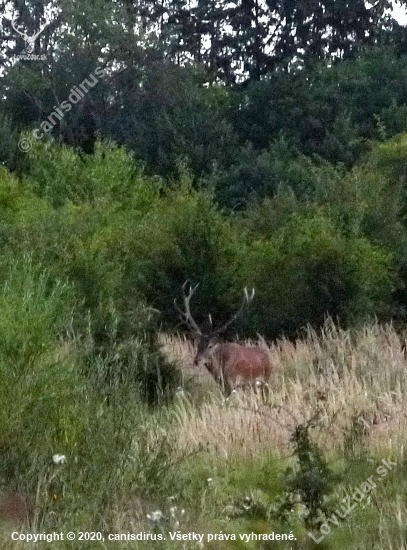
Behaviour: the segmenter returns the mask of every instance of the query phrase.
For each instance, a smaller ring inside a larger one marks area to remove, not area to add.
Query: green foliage
[[[403,228],[404,196],[403,183],[401,179],[392,178],[370,160],[370,154],[364,162],[356,166],[342,178],[326,197],[326,203],[332,216],[347,235],[362,236],[392,252],[397,257],[402,256],[406,248],[406,235]]]
[[[35,141],[29,153],[30,165],[27,181],[32,184],[34,192],[56,207],[69,203],[78,204],[97,201],[102,199],[123,204],[132,197],[136,196],[141,203],[149,201],[158,187],[152,180],[147,186],[140,171],[131,156],[122,149],[105,143],[99,144],[93,156],[81,156],[72,149],[49,142]]]
[[[265,197],[272,197],[283,190],[290,190],[299,201],[306,201],[314,198],[321,199],[335,184],[341,175],[340,171],[321,159],[314,160],[296,151],[292,144],[281,137],[267,149],[258,154],[251,145],[241,149],[238,162],[230,167],[224,172],[215,172],[208,180],[215,185],[216,195],[220,203],[229,207],[242,208],[248,203],[255,204]]]
[[[165,358],[157,343],[157,312],[148,307],[141,301],[134,300],[121,318],[114,310],[110,309],[110,316],[103,319],[105,325],[95,322],[89,327],[90,339],[84,361],[85,366],[84,370],[92,385],[98,393],[110,403],[118,402],[122,398],[123,388],[128,392],[151,405],[161,404],[171,399],[176,389],[182,383],[180,374],[176,367]]]
[[[0,169],[0,222],[5,229],[7,226],[9,230],[26,225],[30,225],[46,214],[48,207],[47,203],[34,195],[30,189],[23,185],[4,168]]]
[[[8,223],[5,230],[14,236],[14,244],[21,250],[28,250],[36,259],[60,277],[67,277],[72,281],[83,301],[84,310],[90,308],[92,315],[92,325],[105,326],[109,317],[110,300],[116,302],[120,299],[122,275],[131,244],[133,226],[138,224],[159,194],[160,185],[157,180],[145,178],[122,149],[100,145],[95,156],[84,159],[76,153],[64,147],[49,143],[37,145],[39,155],[27,180],[32,184],[23,186],[11,180],[5,180],[2,203]]]
[[[0,296],[1,309],[2,313],[0,331],[0,357],[14,366],[17,376],[20,368],[26,369],[48,350],[55,338],[68,330],[72,322],[73,311],[76,305],[76,297],[71,285],[60,280],[54,280],[47,271],[34,263],[30,256],[12,262],[12,266],[1,264],[1,280],[2,290]]]
[[[55,275],[72,281],[83,304],[83,311],[90,310],[92,331],[97,341],[109,340],[109,324],[116,318],[116,336],[126,339],[134,330],[131,319],[135,319],[141,303],[157,309],[166,325],[174,327],[178,322],[173,303],[186,279],[201,284],[193,305],[196,318],[207,330],[207,314],[211,313],[216,325],[223,323],[235,309],[245,286],[254,286],[257,292],[251,315],[250,331],[276,335],[283,331],[291,333],[308,322],[319,326],[327,313],[348,321],[355,317],[380,312],[394,285],[391,254],[399,258],[403,238],[400,224],[401,194],[392,193],[392,176],[381,176],[370,160],[346,175],[323,161],[312,161],[301,155],[293,156],[286,141],[280,139],[268,155],[270,180],[276,188],[275,196],[251,208],[243,218],[228,218],[217,209],[210,194],[193,190],[189,172],[179,164],[181,184],[164,190],[160,183],[141,174],[123,150],[104,145],[99,146],[94,157],[82,159],[80,155],[55,144],[38,144],[39,157],[27,179],[32,185],[22,186],[4,175],[2,197],[6,233],[12,236],[17,249],[29,252]],[[87,190],[82,194],[76,191],[74,204],[71,188]],[[50,184],[51,180],[59,183],[54,190]],[[373,183],[376,192],[367,193]]]
[[[133,425],[137,418],[145,418],[142,402],[162,403],[180,382],[175,368],[163,359],[155,342],[155,331],[149,310],[140,303],[131,327],[135,330],[131,342],[120,340],[114,330],[118,323],[112,318],[109,341],[97,342],[92,324],[84,328],[78,321],[84,314],[72,285],[56,279],[28,256],[17,259],[4,257],[1,267],[1,296],[2,316],[0,326],[0,448],[2,458],[0,462],[0,485],[36,496],[35,507],[45,515],[51,513],[61,521],[66,510],[79,514],[78,521],[85,522],[88,511],[105,510],[106,500],[135,486],[136,478],[140,491],[159,492],[175,472],[169,454],[169,445],[162,433],[152,444],[153,425],[141,423],[135,437]],[[65,454],[69,467],[52,464],[52,454]],[[76,504],[78,497],[89,503],[79,511]],[[78,337],[74,337],[74,327],[83,329]]]
[[[306,528],[311,529],[318,527],[321,522],[321,518],[327,515],[331,511],[328,498],[339,478],[332,472],[317,446],[311,440],[309,433],[310,424],[296,425],[291,441],[294,447],[294,452],[298,465],[288,468],[285,473],[286,495],[276,513],[277,517],[290,521],[290,513],[299,506],[303,507],[301,515],[303,517]]]
[[[0,409],[1,430],[0,435],[0,446],[2,458],[0,462],[0,479],[2,484],[27,490],[30,494],[35,494],[35,483],[40,482],[41,470],[49,464],[54,453],[70,453],[85,428],[82,421],[87,414],[84,390],[75,364],[61,354],[54,352],[49,347],[41,350],[42,354],[30,359],[29,363],[22,365],[17,369],[12,356],[7,361],[2,357],[0,365],[0,400],[2,405]]]
[[[232,225],[216,210],[209,195],[192,190],[187,182],[183,187],[169,191],[163,199],[152,209],[132,236],[132,245],[124,289],[126,302],[139,289],[149,302],[161,312],[165,321],[173,326],[178,323],[178,317],[174,307],[174,299],[181,297],[181,287],[186,280],[200,284],[197,300],[193,307],[196,312],[198,321],[210,311],[216,320],[223,313],[222,296],[229,283],[226,267],[228,262],[233,262],[234,246],[238,236]]]
[[[131,387],[121,389],[110,402],[104,401],[80,373],[80,366],[75,360],[75,354],[70,356],[35,363],[28,372],[16,379],[3,368],[0,389],[1,408],[0,413],[1,426],[0,437],[1,460],[0,465],[0,482],[3,487],[21,491],[35,498],[36,521],[52,529],[73,521],[84,529],[103,529],[110,513],[119,501],[129,507],[129,495],[134,492],[149,499],[162,497],[163,489],[169,496],[176,469],[176,460],[171,455],[168,437],[138,399]],[[67,459],[65,464],[54,464],[52,456],[60,453]],[[81,344],[71,341],[75,346]]]
[[[304,70],[285,73],[277,71],[262,80],[246,87],[243,92],[235,91],[231,117],[234,129],[243,144],[249,141],[257,152],[265,151],[282,133],[301,152],[309,156],[318,155],[332,162],[351,166],[364,152],[366,139],[383,139],[383,132],[377,122],[378,118],[384,125],[388,138],[405,129],[405,108],[407,59],[406,55],[399,55],[391,48],[382,47],[364,51],[350,59],[330,64],[325,63],[316,64]]]
[[[195,177],[210,172],[215,165],[228,165],[236,153],[237,140],[226,117],[229,101],[229,90],[215,83],[208,85],[210,77],[202,68],[189,66],[183,67],[165,62],[156,62],[149,67],[144,76],[142,87],[134,89],[125,87],[125,94],[121,104],[116,106],[112,113],[112,137],[120,143],[124,143],[146,162],[150,171],[170,177],[177,173],[177,163],[179,158],[188,158]]]
[[[287,223],[273,234],[272,239],[254,239],[251,243],[241,247],[241,269],[237,270],[240,282],[254,287],[257,291],[252,307],[250,329],[277,335],[283,331],[289,334],[309,322],[317,326],[322,324],[327,312],[345,322],[356,316],[373,313],[390,294],[393,287],[392,263],[391,256],[361,237],[343,237],[326,214],[311,211],[307,214],[293,214]]]
[[[385,176],[391,179],[395,186],[401,181],[405,188],[406,183],[405,180],[406,176],[407,154],[407,134],[402,134],[384,143],[377,144],[372,150],[366,158],[366,162],[373,170],[377,170]]]
[[[0,300],[2,313],[0,327],[0,378],[1,424],[0,443],[3,459],[0,464],[0,478],[18,481],[21,475],[28,475],[36,458],[42,466],[45,456],[58,451],[77,431],[73,424],[80,413],[77,407],[77,401],[81,388],[75,366],[64,354],[63,340],[71,330],[77,299],[71,285],[52,277],[49,272],[38,265],[28,255],[17,260],[4,258],[1,267],[1,287]]]
[[[193,306],[197,321],[207,327],[207,314],[211,313],[216,325],[227,319],[240,301],[243,286],[254,286],[257,291],[250,330],[275,335],[283,331],[291,333],[307,323],[321,324],[327,312],[346,321],[356,316],[379,312],[391,292],[393,283],[391,254],[402,243],[399,218],[400,197],[391,193],[390,180],[373,173],[372,163],[361,165],[345,176],[324,162],[312,162],[301,156],[293,157],[286,142],[280,140],[270,153],[273,177],[278,190],[275,196],[252,208],[243,219],[229,219],[218,211],[208,193],[192,190],[190,174],[180,165],[182,184],[164,192],[157,182],[139,173],[123,150],[100,145],[95,156],[82,160],[81,156],[57,145],[40,144],[38,161],[28,179],[33,185],[23,187],[4,176],[2,203],[8,230],[15,236],[17,248],[28,251],[57,276],[72,280],[85,309],[90,309],[92,329],[97,340],[107,338],[110,319],[117,319],[117,336],[126,338],[134,331],[130,318],[140,302],[155,307],[168,327],[178,324],[173,302],[186,280],[201,284]],[[69,204],[69,193],[57,195],[48,184],[40,185],[40,175],[60,182],[64,171],[67,176],[63,185],[71,188],[70,177],[75,174],[76,188],[91,189],[89,181],[100,183],[97,191],[77,199],[77,204]],[[375,193],[366,193],[373,182],[376,187]],[[368,239],[372,240],[389,252],[371,244]],[[386,232],[379,230],[386,221]]]

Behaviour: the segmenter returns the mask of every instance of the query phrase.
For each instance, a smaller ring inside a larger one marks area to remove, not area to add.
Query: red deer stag
[[[244,309],[252,300],[254,296],[254,289],[249,297],[247,288],[244,289],[244,299],[237,313],[224,325],[218,329],[207,334],[203,333],[193,318],[190,309],[190,301],[198,286],[190,287],[188,295],[184,294],[186,283],[182,286],[184,306],[184,312],[178,306],[176,300],[174,302],[176,309],[180,313],[182,321],[186,324],[195,337],[197,350],[194,360],[194,366],[204,365],[213,377],[221,386],[227,395],[237,388],[250,387],[266,387],[271,371],[271,365],[268,352],[257,346],[242,345],[235,343],[220,343],[218,336],[223,332],[240,316]]]

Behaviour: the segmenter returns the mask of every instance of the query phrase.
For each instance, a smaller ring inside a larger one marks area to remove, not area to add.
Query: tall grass
[[[216,389],[208,373],[195,372],[196,380],[203,380],[202,385],[210,384],[214,391],[208,392],[208,398],[199,408],[189,405],[189,401],[184,401],[178,413],[180,419],[178,445],[182,448],[190,448],[198,441],[208,441],[226,456],[255,455],[271,449],[280,456],[284,456],[294,427],[316,417],[314,435],[326,451],[333,454],[343,451],[344,445],[356,423],[364,434],[370,451],[379,453],[396,445],[400,448],[403,443],[407,417],[406,386],[406,364],[400,345],[400,340],[392,326],[371,325],[359,330],[340,330],[329,320],[320,335],[309,329],[304,338],[295,342],[281,340],[270,346],[269,353],[273,369],[270,385],[272,390],[266,402],[261,401],[255,394],[239,393],[226,400]],[[189,344],[183,344],[188,352],[178,353],[180,364],[184,366],[184,377],[194,376]],[[182,346],[176,339],[172,344],[167,336],[164,347],[178,349]]]
[[[268,348],[273,366],[270,395],[266,397],[240,391],[226,399],[206,372],[196,373],[192,366],[193,346],[184,338],[160,335],[161,353],[182,371],[184,381],[173,399],[158,407],[146,404],[135,384],[114,382],[108,394],[101,392],[88,370],[91,364],[82,361],[86,353],[96,353],[91,342],[69,330],[72,303],[68,298],[70,291],[62,282],[44,282],[45,273],[28,261],[24,271],[33,278],[25,290],[17,284],[3,286],[20,308],[22,319],[34,308],[40,312],[37,330],[49,339],[44,352],[39,344],[28,365],[23,344],[20,358],[7,364],[7,352],[2,353],[0,396],[3,406],[1,421],[0,519],[2,549],[29,548],[34,545],[10,540],[10,532],[99,531],[106,533],[162,533],[166,541],[84,542],[83,548],[160,548],[165,549],[198,548],[194,541],[171,541],[167,531],[237,534],[234,543],[218,541],[204,545],[209,548],[315,548],[308,531],[317,535],[322,524],[353,489],[374,473],[381,460],[391,458],[397,465],[348,518],[339,521],[320,545],[325,548],[404,549],[407,514],[404,451],[407,413],[405,375],[405,363],[397,334],[391,326],[372,325],[345,332],[328,320],[321,335],[309,330],[303,339],[296,342],[281,340]],[[297,539],[288,543],[256,541],[242,543],[238,534],[273,531],[283,533],[293,531]],[[67,312],[64,323],[55,323],[49,299]],[[99,354],[98,369],[111,368],[114,347],[108,355]],[[149,353],[145,347],[132,350],[136,363]],[[23,502],[19,516],[10,512],[13,502]],[[53,542],[58,549],[72,548],[72,542]],[[65,455],[66,461],[56,464],[52,457],[55,453]],[[7,276],[17,282],[17,273],[11,268]],[[126,346],[141,346],[136,340],[126,342]],[[35,548],[45,548],[47,543],[36,543]],[[22,366],[16,378],[18,359]],[[30,324],[21,324],[27,332]],[[52,338],[47,332],[53,326]]]

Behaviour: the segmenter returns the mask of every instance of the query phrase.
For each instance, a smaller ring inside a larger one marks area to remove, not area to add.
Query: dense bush
[[[309,157],[299,153],[289,142],[282,138],[260,153],[256,152],[252,146],[241,148],[238,162],[234,164],[225,172],[215,172],[208,180],[216,188],[216,197],[222,205],[241,209],[249,204],[255,204],[265,197],[272,197],[283,189],[290,189],[300,201],[306,201],[312,199],[321,199],[330,191],[341,176],[341,172],[333,166],[321,159],[313,160]]]
[[[28,187],[24,186],[3,167],[0,171],[0,223],[2,228],[12,231],[25,225],[30,225],[49,211],[49,206],[46,201],[39,199]]]
[[[247,285],[255,287],[257,292],[252,308],[252,317],[249,324],[251,330],[276,336],[284,332],[289,335],[309,323],[320,326],[327,312],[345,322],[357,317],[374,313],[388,299],[393,288],[392,260],[390,256],[364,238],[343,236],[326,215],[311,212],[307,215],[293,214],[286,225],[275,231],[271,239],[256,239],[241,248],[241,268],[237,271],[241,286]]]
[[[24,153],[18,149],[18,145],[19,135],[20,133],[9,116],[3,113],[0,116],[0,163],[6,166],[11,170],[20,170],[24,167],[26,167],[26,161]]]
[[[75,366],[67,360],[62,344],[72,329],[73,319],[78,302],[73,287],[66,281],[54,279],[47,270],[36,264],[30,256],[23,256],[15,261],[3,256],[1,267],[1,287],[0,300],[2,313],[0,327],[0,362],[1,424],[0,445],[4,460],[1,464],[1,475],[7,471],[12,479],[26,468],[30,469],[30,452],[39,452],[40,441],[44,446],[44,453],[51,453],[50,441],[43,440],[42,431],[47,432],[56,445],[62,445],[65,437],[71,436],[70,416],[80,413],[76,408],[76,397],[81,390]]]
[[[160,404],[171,395],[180,382],[177,370],[164,359],[158,348],[155,338],[157,328],[151,311],[140,302],[132,324],[132,340],[119,339],[116,329],[118,321],[110,310],[110,323],[105,319],[105,341],[98,341],[91,313],[85,326],[86,314],[73,284],[58,279],[27,255],[16,258],[9,255],[3,257],[0,272],[1,289],[0,300],[2,312],[0,327],[0,453],[0,485],[36,496],[35,506],[47,512],[59,513],[59,499],[66,505],[80,493],[92,491],[87,475],[101,482],[88,507],[103,506],[104,499],[135,478],[125,451],[133,444],[129,428],[135,419],[145,415],[143,403]],[[139,440],[134,456],[140,455],[140,474],[147,476],[160,475],[148,471],[148,465],[143,464],[147,442]],[[52,463],[52,456],[61,452],[72,465],[68,474]],[[140,427],[139,436],[145,438],[145,427]],[[162,468],[161,481],[169,473]],[[118,410],[124,418],[118,419]]]
[[[208,80],[212,77],[199,66],[182,66],[164,62],[151,64],[144,76],[142,86],[128,88],[117,103],[109,109],[105,126],[108,134],[112,139],[129,147],[145,162],[151,173],[172,176],[177,173],[177,165],[179,158],[188,158],[193,172],[197,176],[210,172],[215,165],[228,166],[236,153],[237,138],[232,129],[227,117],[229,102],[229,90],[215,82],[208,86]],[[135,68],[134,75],[135,80],[140,78]],[[129,73],[124,78],[129,79]]]
[[[194,307],[198,320],[202,320],[202,314],[212,313],[216,319],[221,317],[224,312],[223,294],[231,283],[226,265],[234,262],[235,245],[238,239],[238,230],[216,210],[209,195],[192,190],[188,184],[184,187],[170,192],[146,217],[138,229],[134,232],[124,289],[128,297],[137,290],[141,291],[148,301],[161,311],[166,322],[173,326],[179,322],[174,306],[174,298],[181,298],[181,287],[187,279],[193,284],[200,283]]]
[[[32,185],[35,193],[49,202],[55,207],[64,205],[68,203],[75,204],[100,200],[119,202],[123,205],[128,200],[135,197],[141,202],[143,198],[148,201],[154,191],[153,179],[146,185],[139,167],[124,149],[115,147],[106,143],[99,144],[93,156],[80,155],[72,149],[49,142],[35,141],[29,153],[29,166],[27,182]],[[144,196],[141,191],[143,186]]]
[[[370,158],[346,174],[322,161],[312,161],[301,155],[293,156],[285,142],[280,140],[266,156],[271,183],[265,185],[274,185],[274,197],[256,204],[242,216],[231,217],[219,211],[210,193],[193,189],[188,171],[180,165],[181,184],[164,187],[159,181],[145,176],[124,151],[106,145],[98,146],[95,156],[83,159],[79,154],[54,144],[37,145],[37,163],[31,167],[24,188],[4,174],[2,200],[6,232],[11,231],[17,250],[29,252],[57,277],[70,279],[82,305],[82,329],[86,311],[90,311],[91,327],[98,342],[110,341],[109,330],[113,318],[117,322],[115,338],[128,338],[134,331],[140,303],[157,309],[165,326],[176,327],[179,321],[173,305],[185,280],[201,284],[193,302],[197,320],[207,326],[207,315],[211,312],[216,324],[224,322],[240,302],[243,286],[255,286],[257,293],[251,330],[275,336],[283,331],[291,333],[308,322],[319,326],[328,312],[346,321],[356,316],[381,312],[394,285],[392,254],[400,263],[400,246],[404,242],[400,224],[401,192],[394,193],[393,177],[374,167]],[[75,179],[75,196],[69,194],[71,177]]]

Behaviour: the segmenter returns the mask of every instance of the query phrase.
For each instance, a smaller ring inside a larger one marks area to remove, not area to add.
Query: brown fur
[[[212,345],[210,343],[203,351],[199,350],[195,359],[196,364],[204,364],[207,369],[218,383],[222,386],[228,395],[235,389],[243,387],[247,387],[266,386],[271,373],[271,364],[268,352],[256,346],[246,346],[235,343],[216,343]]]

